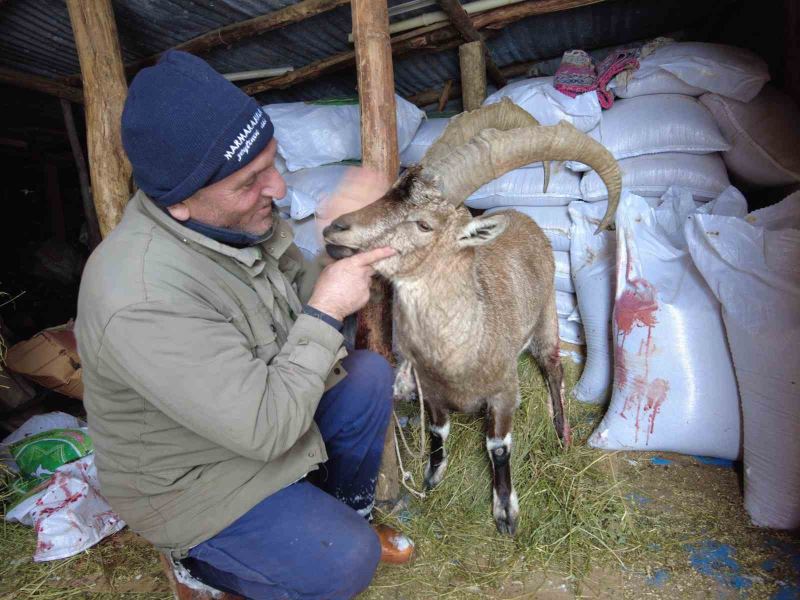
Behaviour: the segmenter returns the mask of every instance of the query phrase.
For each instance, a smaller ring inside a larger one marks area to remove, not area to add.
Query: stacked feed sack
[[[336,190],[348,166],[343,161],[356,161],[361,159],[360,110],[356,100],[339,101],[299,102],[264,105],[262,109],[269,115],[274,125],[278,148],[276,167],[282,172],[287,183],[287,193],[284,199],[275,201],[281,214],[294,228],[296,245],[308,256],[316,256],[322,249],[321,236],[316,221],[316,208]],[[424,117],[424,113],[408,101],[396,96],[396,114],[399,152],[403,152],[413,139]]]
[[[767,67],[763,60],[748,50],[735,47],[703,43],[687,42],[664,45],[640,61],[639,69],[630,74],[618,76],[612,84],[617,100],[612,108],[604,113],[598,129],[592,133],[619,159],[623,177],[623,188],[643,197],[659,197],[672,185],[690,189],[697,200],[708,200],[720,194],[730,184],[722,154],[732,148],[708,108],[712,102],[697,102],[696,97],[704,95],[745,103],[756,97],[769,78]],[[581,189],[584,201],[606,200],[607,195],[596,173],[589,172],[582,178]],[[570,165],[580,170],[583,165]]]

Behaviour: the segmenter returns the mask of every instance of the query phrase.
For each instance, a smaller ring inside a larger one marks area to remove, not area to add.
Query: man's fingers
[[[396,250],[390,247],[382,247],[354,255],[352,258],[357,264],[364,266],[371,265],[380,260],[387,258],[396,254]]]

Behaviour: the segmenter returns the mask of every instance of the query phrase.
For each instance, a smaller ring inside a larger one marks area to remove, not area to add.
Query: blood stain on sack
[[[629,282],[634,289],[626,289],[616,301],[614,311],[615,319],[619,332],[624,336],[630,334],[635,326],[641,326],[652,328],[657,322],[655,314],[659,308],[656,298],[656,290],[648,281],[641,279],[634,279]]]
[[[669,392],[669,383],[665,380],[661,378],[657,378],[648,385],[647,398],[647,402],[644,408],[644,412],[651,411],[648,417],[649,427],[647,431],[647,439],[646,444],[649,444],[649,436],[653,433],[656,418],[660,410],[663,403],[666,399]]]

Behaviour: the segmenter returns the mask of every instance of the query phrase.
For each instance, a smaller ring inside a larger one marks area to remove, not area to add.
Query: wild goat
[[[398,254],[374,265],[379,274],[393,282],[396,334],[400,351],[417,373],[430,421],[431,445],[425,481],[430,488],[441,482],[448,461],[444,446],[450,429],[449,411],[472,412],[486,409],[486,445],[493,468],[493,515],[500,533],[514,534],[519,510],[510,470],[512,416],[519,403],[517,357],[528,348],[542,371],[548,387],[551,413],[557,433],[566,446],[570,441],[570,430],[566,419],[554,287],[554,261],[550,243],[536,223],[521,213],[511,211],[473,218],[462,204],[478,187],[515,168],[543,160],[578,160],[596,169],[609,190],[609,206],[599,228],[610,226],[619,197],[621,178],[617,164],[605,148],[566,122],[546,128],[509,100],[457,116],[417,165],[407,170],[384,196],[364,208],[337,218],[323,231],[329,254],[337,259],[380,246],[392,246]]]

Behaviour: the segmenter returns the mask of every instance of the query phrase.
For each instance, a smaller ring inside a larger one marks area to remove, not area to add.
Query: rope
[[[405,437],[402,427],[396,414],[392,412],[395,422],[396,427],[405,448],[411,457],[417,460],[424,459],[426,442],[425,435],[424,405],[422,389],[420,385],[416,370],[411,367],[413,371],[418,393],[420,413],[420,453],[414,453],[410,448]],[[418,498],[422,499],[426,497],[425,492],[417,490],[409,486],[406,481],[410,480],[413,486],[417,485],[410,471],[405,470],[401,456],[398,440],[398,436],[395,436],[395,450],[401,475],[401,483],[411,494]]]

